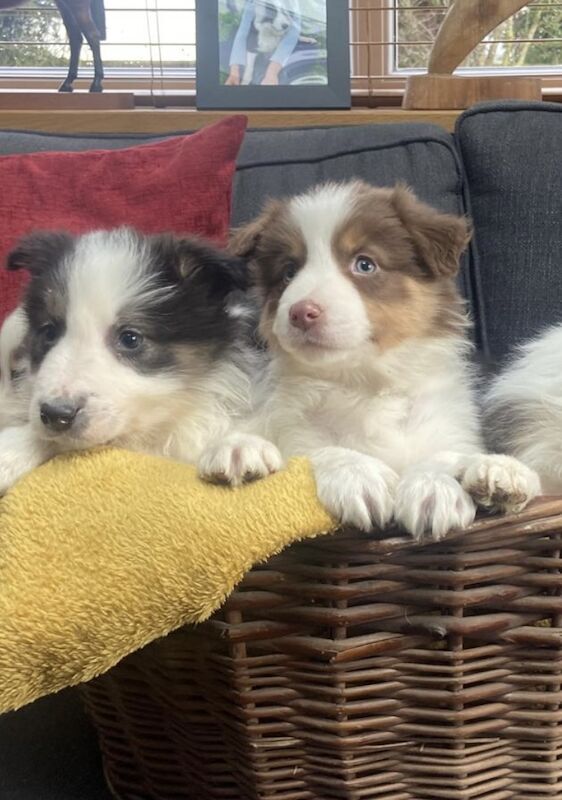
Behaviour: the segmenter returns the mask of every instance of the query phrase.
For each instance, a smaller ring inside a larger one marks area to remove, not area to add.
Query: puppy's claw
[[[398,485],[395,510],[395,519],[417,542],[428,536],[435,541],[441,541],[451,530],[466,528],[475,520],[476,508],[471,498],[456,479],[446,474],[435,474],[424,472],[413,472],[402,479]]]
[[[369,533],[375,528],[384,528],[392,518],[394,502],[394,495],[398,477],[395,472],[379,460],[358,452],[335,447],[318,450],[312,456],[319,500],[329,513],[344,525],[348,525]]]
[[[462,485],[480,507],[488,510],[502,512],[520,512],[535,497],[540,494],[540,481],[536,473],[518,460],[510,456],[494,454],[490,455],[483,454],[474,457],[468,464],[462,476]]]

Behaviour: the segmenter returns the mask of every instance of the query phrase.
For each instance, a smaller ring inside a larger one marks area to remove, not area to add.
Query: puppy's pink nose
[[[301,330],[305,331],[314,326],[322,314],[324,309],[315,303],[308,300],[303,300],[292,305],[289,311],[290,322],[295,327]]]

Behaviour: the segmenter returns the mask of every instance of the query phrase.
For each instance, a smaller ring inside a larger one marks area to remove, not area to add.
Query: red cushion
[[[226,240],[230,215],[231,186],[237,154],[245,133],[247,119],[243,116],[232,116],[194,134],[114,151],[46,152],[0,157],[0,263],[3,267],[8,253],[22,235],[36,229],[57,229],[79,234],[97,228],[110,228],[126,224],[148,233],[160,232],[193,233],[209,238],[220,244]],[[2,268],[0,272],[0,322],[17,303],[25,277],[18,273],[8,273]]]

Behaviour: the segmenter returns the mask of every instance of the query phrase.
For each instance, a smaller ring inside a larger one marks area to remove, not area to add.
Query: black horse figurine
[[[100,48],[100,42],[106,38],[105,11],[104,0],[54,0],[67,32],[70,48],[70,59],[68,73],[66,78],[59,88],[59,92],[73,92],[73,83],[77,77],[79,61],[83,38],[85,38],[92,52],[94,64],[94,78],[90,86],[89,92],[103,92],[102,82],[104,75],[103,65]],[[0,0],[0,10],[13,8],[23,4],[26,0]]]

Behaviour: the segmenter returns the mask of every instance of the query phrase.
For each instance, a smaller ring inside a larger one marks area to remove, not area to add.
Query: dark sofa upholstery
[[[505,103],[476,107],[461,117],[454,136],[431,125],[389,125],[248,132],[240,157],[234,192],[233,220],[236,225],[254,215],[266,197],[296,192],[320,181],[358,178],[384,185],[401,180],[411,185],[423,199],[445,210],[472,215],[476,238],[463,267],[462,286],[474,317],[477,343],[484,355],[501,360],[511,346],[546,323],[562,319],[562,105]],[[93,733],[73,691],[67,691],[0,719],[0,799],[5,800],[105,800],[110,796],[105,788]],[[0,154],[46,150],[69,150],[124,147],[161,137],[141,136],[66,136],[0,131]]]
[[[562,104],[539,104],[505,103],[476,107],[462,116],[457,125],[456,138],[466,175],[479,255],[478,275],[483,303],[480,312],[480,324],[485,328],[491,356],[500,361],[513,345],[549,324],[562,320]]]

